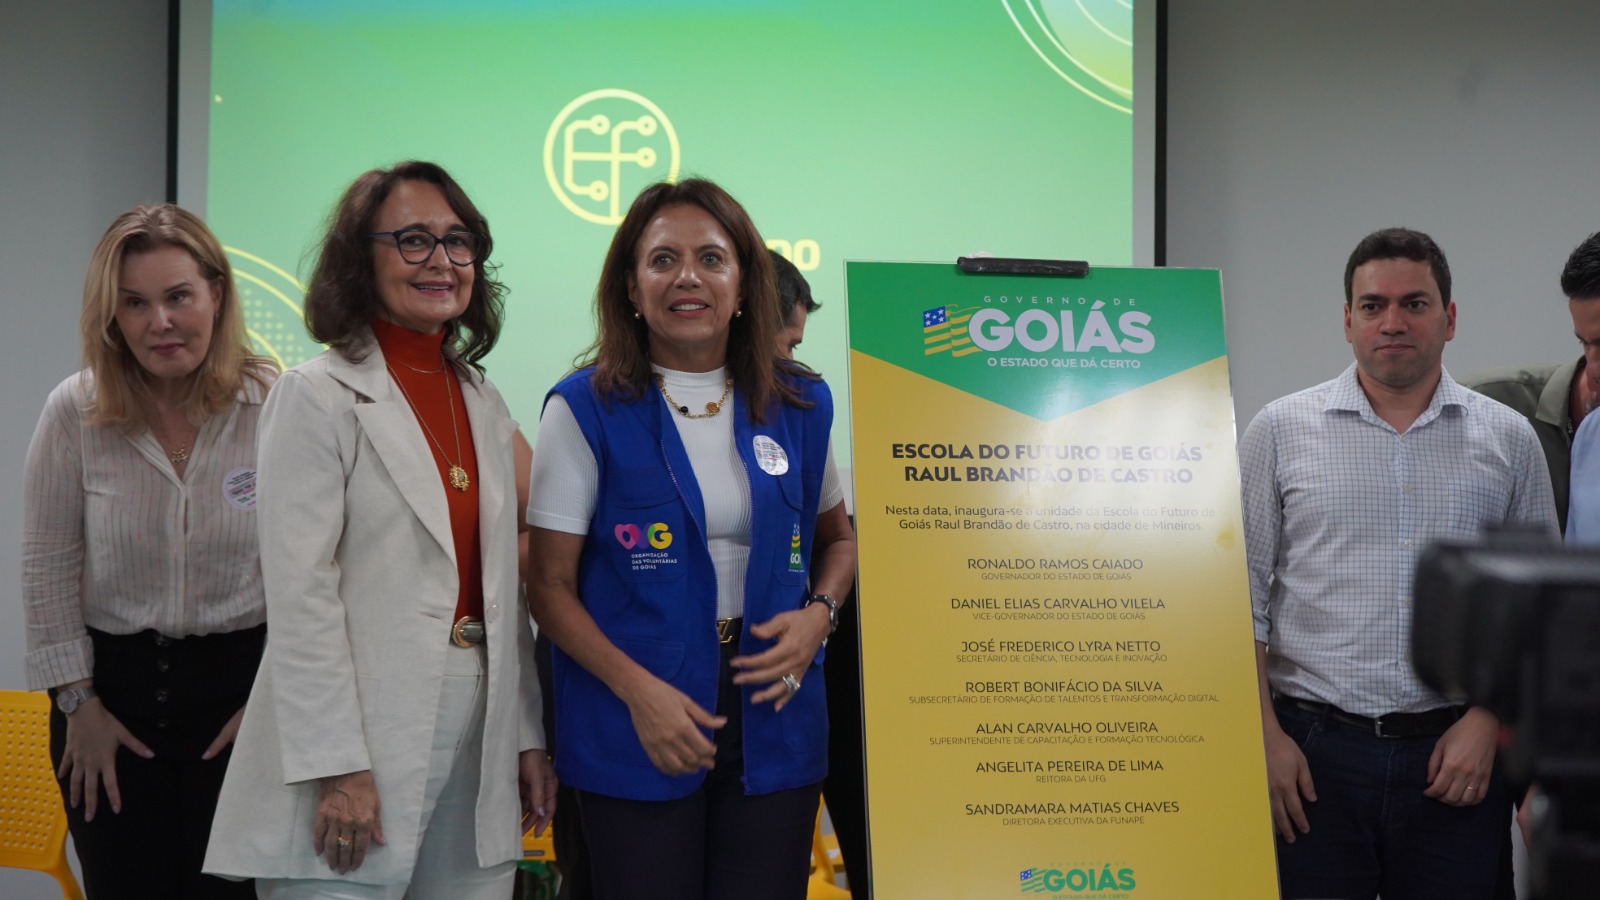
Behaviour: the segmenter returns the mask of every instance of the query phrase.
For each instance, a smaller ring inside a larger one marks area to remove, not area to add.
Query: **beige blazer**
[[[339,879],[313,851],[312,826],[321,778],[370,768],[374,773],[387,847],[373,845],[362,868],[343,878],[362,883],[405,884],[416,863],[425,786],[446,653],[460,651],[448,645],[459,581],[444,489],[424,433],[404,397],[394,387],[375,342],[368,342],[366,359],[354,365],[332,350],[284,373],[267,398],[260,424],[258,513],[269,634],[266,653],[246,709],[216,814],[204,870],[239,877]],[[519,600],[516,497],[511,435],[516,425],[494,386],[475,377],[462,386],[477,455],[488,659],[487,706],[481,784],[476,810],[478,863],[484,867],[521,857],[517,751],[545,746],[529,619]]]

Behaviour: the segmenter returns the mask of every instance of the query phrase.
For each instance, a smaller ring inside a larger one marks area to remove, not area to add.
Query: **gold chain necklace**
[[[411,371],[421,374],[430,375],[437,374],[443,371],[448,362],[441,356],[440,366],[436,369],[430,370],[421,369],[410,365],[401,360],[396,359],[388,362],[394,362]]]
[[[389,371],[393,380],[407,401],[418,421],[448,466],[448,479],[451,486],[459,491],[467,491],[470,485],[470,479],[465,469],[460,465],[451,461],[441,444],[432,433],[425,419],[391,366]],[[454,380],[453,376],[446,376],[447,404],[450,412],[458,460],[462,458],[458,427],[454,411],[454,401],[450,382]]]
[[[667,390],[664,377],[658,373],[655,377],[656,383],[660,392],[670,405],[683,416],[690,419],[699,419],[713,417],[719,413],[730,394],[733,381],[731,376],[727,378],[722,396],[716,401],[710,401],[705,403],[705,413],[690,413],[688,406],[678,403]]]

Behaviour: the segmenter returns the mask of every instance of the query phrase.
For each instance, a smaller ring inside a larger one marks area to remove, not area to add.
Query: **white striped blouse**
[[[92,676],[94,661],[86,626],[117,635],[151,629],[174,638],[240,630],[266,621],[255,516],[256,424],[267,389],[249,377],[236,405],[202,424],[181,480],[158,442],[147,430],[130,436],[117,428],[88,424],[93,377],[85,370],[66,379],[50,394],[33,437],[26,462],[21,581],[27,628],[27,682],[36,691]]]

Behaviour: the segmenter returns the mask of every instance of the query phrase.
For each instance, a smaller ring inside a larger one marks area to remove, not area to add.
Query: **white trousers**
[[[258,879],[256,883],[259,900],[507,900],[513,891],[514,860],[485,869],[477,864],[475,814],[481,762],[486,700],[485,650],[480,646],[461,648],[452,646],[448,652],[421,823],[421,844],[410,884],[374,885],[345,880],[283,879]]]

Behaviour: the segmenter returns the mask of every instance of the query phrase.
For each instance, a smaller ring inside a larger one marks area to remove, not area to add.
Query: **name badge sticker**
[[[766,473],[776,476],[785,474],[789,469],[789,462],[787,454],[778,442],[765,435],[756,435],[753,440],[753,450],[759,466]]]
[[[256,507],[256,471],[254,467],[239,467],[230,471],[223,477],[222,484],[223,496],[230,505],[237,509],[249,511]]]

